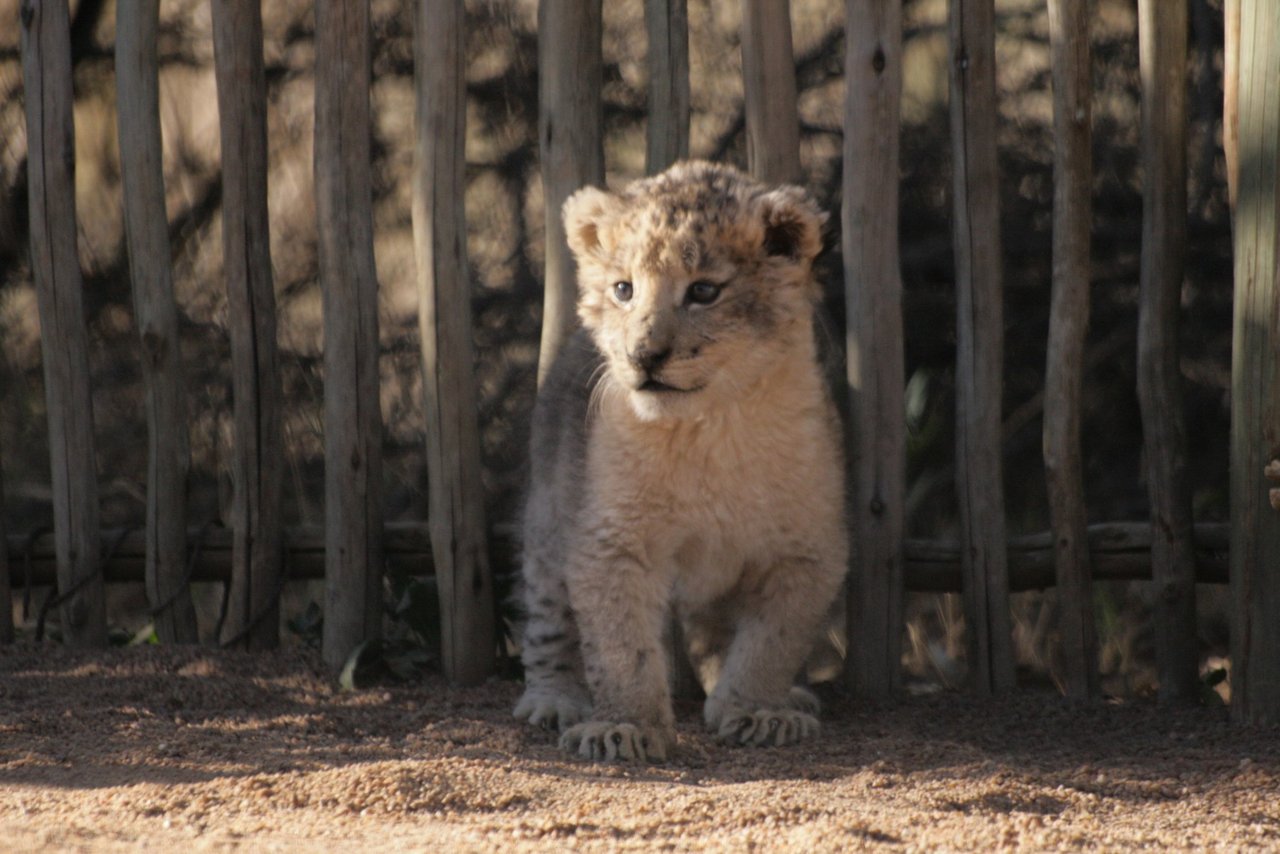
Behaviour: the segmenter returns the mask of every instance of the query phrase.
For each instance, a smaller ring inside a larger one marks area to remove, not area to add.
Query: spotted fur
[[[813,695],[791,687],[842,580],[846,562],[842,453],[838,422],[818,364],[812,317],[821,292],[811,266],[820,249],[823,215],[799,187],[763,187],[733,168],[691,161],[614,193],[588,187],[565,203],[566,234],[578,264],[580,330],[564,347],[541,390],[534,420],[531,487],[524,518],[525,690],[515,715],[560,730],[564,749],[590,759],[662,760],[676,744],[662,636],[667,613],[676,612],[707,696],[703,719],[724,740],[746,744],[784,744],[818,733]]]

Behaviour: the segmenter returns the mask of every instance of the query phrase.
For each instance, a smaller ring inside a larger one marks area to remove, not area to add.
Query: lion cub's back
[[[603,358],[587,333],[579,328],[566,342],[539,390],[533,418],[530,452],[531,483],[525,509],[524,524],[525,549],[530,549],[532,539],[545,540],[566,527],[565,522],[577,515],[584,490],[589,407],[593,388],[600,377]]]

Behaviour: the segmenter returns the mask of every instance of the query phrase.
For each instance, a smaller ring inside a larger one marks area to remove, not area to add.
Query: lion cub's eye
[[[630,301],[633,295],[633,287],[631,283],[626,281],[618,281],[612,287],[613,295],[618,302],[625,303]]]
[[[693,304],[704,305],[712,303],[719,297],[723,286],[711,282],[699,280],[692,283],[686,291],[686,301]]]

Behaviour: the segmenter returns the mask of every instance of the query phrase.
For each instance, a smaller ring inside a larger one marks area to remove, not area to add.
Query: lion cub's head
[[[821,248],[820,228],[825,217],[802,189],[792,186],[767,189],[732,167],[685,161],[656,176],[635,182],[617,194],[587,187],[567,199],[563,212],[569,244],[577,260],[579,287],[578,314],[608,362],[607,382],[626,395],[636,413],[646,420],[694,415],[723,400],[736,399],[811,336],[812,312],[820,293],[811,265]]]

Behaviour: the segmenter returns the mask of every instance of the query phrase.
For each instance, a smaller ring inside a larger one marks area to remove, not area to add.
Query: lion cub
[[[662,761],[676,744],[663,641],[665,617],[674,608],[706,696],[704,722],[724,740],[744,744],[784,745],[817,734],[816,697],[793,684],[842,580],[846,566],[842,449],[837,418],[818,363],[812,320],[820,292],[812,268],[825,216],[798,187],[765,188],[733,168],[690,161],[614,193],[587,187],[569,198],[563,211],[569,243],[578,263],[580,331],[568,342],[545,380],[534,415],[531,488],[524,519],[524,593],[528,616],[522,644],[526,687],[515,716],[561,729],[561,748],[590,759]]]

